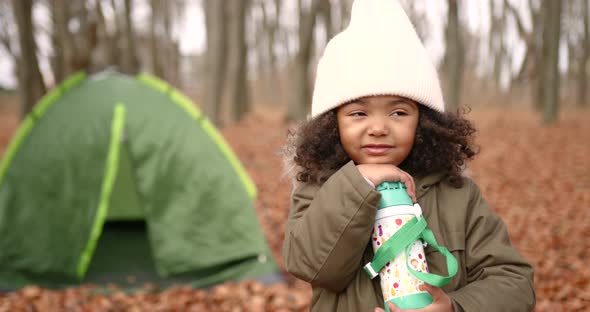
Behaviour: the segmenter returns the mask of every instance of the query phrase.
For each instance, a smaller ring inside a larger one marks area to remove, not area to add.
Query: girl
[[[444,105],[436,71],[409,20],[395,0],[356,0],[352,9],[352,16],[349,27],[329,41],[318,66],[312,105],[312,117],[289,136],[286,157],[294,163],[296,183],[291,198],[291,210],[287,224],[283,252],[287,271],[311,284],[313,291],[311,311],[380,311],[384,302],[378,279],[370,280],[363,269],[364,264],[372,260],[373,252],[369,241],[380,197],[374,187],[384,181],[403,181],[413,201],[421,205],[425,217],[439,244],[448,248],[459,262],[458,274],[443,289],[427,286],[434,299],[434,303],[419,311],[527,311],[533,309],[535,302],[532,268],[511,245],[504,223],[490,209],[473,181],[460,175],[466,162],[476,154],[473,144],[474,127],[459,114],[444,113]],[[436,250],[426,246],[425,251],[430,272],[446,276],[445,258]]]

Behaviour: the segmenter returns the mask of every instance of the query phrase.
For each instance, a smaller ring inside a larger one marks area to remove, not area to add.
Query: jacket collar
[[[443,172],[439,172],[439,173],[430,174],[426,176],[422,177],[415,178],[416,190],[416,198],[418,199],[425,195],[430,188],[432,186],[439,183],[440,182],[447,176],[447,174]]]

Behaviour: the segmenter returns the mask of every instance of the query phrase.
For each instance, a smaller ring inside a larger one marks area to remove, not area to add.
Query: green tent
[[[256,188],[227,144],[215,128],[187,98],[164,82],[147,75],[132,77],[112,72],[103,72],[89,77],[82,73],[75,74],[45,96],[21,124],[0,164],[0,288],[14,289],[32,283],[50,287],[59,287],[84,283],[126,283],[131,286],[147,281],[166,283],[183,282],[202,287],[225,281],[276,275],[277,269],[261,231],[253,207]]]

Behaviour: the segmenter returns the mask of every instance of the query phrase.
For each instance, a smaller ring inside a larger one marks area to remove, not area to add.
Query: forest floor
[[[473,111],[468,116],[478,128],[477,142],[482,151],[469,166],[469,174],[478,184],[491,206],[506,221],[513,244],[534,267],[537,299],[536,311],[584,311],[590,304],[590,268],[587,261],[590,257],[590,194],[590,110],[563,112],[555,125],[541,126],[539,115],[530,112],[506,109],[496,109],[484,111]],[[110,295],[96,294],[89,285],[58,291],[31,286],[12,293],[0,294],[0,311],[233,311],[308,311],[311,292],[309,286],[286,275],[287,284],[264,285],[253,281],[222,284],[208,291],[180,286],[157,292],[147,289],[134,294],[126,294],[115,289]],[[288,127],[275,117],[253,115],[238,124],[224,128],[222,132],[257,185],[259,192],[256,207],[259,219],[279,266],[284,268],[280,253],[288,211],[288,198],[291,188],[291,182],[281,175],[282,161],[279,155]],[[18,124],[16,119],[0,111],[0,156]]]

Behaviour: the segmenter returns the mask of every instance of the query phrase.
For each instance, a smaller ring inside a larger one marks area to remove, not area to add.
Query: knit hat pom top
[[[397,0],[354,0],[349,26],[329,41],[318,64],[312,102],[312,118],[343,104],[362,97],[380,95],[392,95],[405,97],[440,112],[444,112],[444,101],[436,69],[408,17]]]

